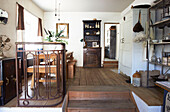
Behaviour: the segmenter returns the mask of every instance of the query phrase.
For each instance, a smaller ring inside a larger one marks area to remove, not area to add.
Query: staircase
[[[103,61],[103,67],[106,68],[113,68],[117,69],[118,67],[118,61],[116,60],[112,61]]]
[[[70,86],[68,93],[68,97],[67,101],[68,103],[66,108],[66,112],[136,112],[136,108],[131,97],[130,90],[123,86],[116,87],[106,86],[72,86],[71,88]]]

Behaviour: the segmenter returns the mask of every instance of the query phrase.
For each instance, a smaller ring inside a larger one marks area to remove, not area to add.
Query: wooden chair
[[[57,82],[57,78],[59,81],[61,77],[60,76],[60,75],[57,75],[57,69],[59,69],[60,71],[59,70],[59,74],[61,73],[61,69],[59,68],[61,68],[60,62],[59,61],[55,61],[57,60],[56,57],[58,57],[54,54],[48,55],[44,54],[40,54],[34,57],[36,57],[35,63],[34,65],[27,68],[27,73],[33,73],[32,77],[31,88],[32,90],[33,88],[36,80],[36,83],[43,82]],[[48,75],[51,74],[49,75],[54,74],[55,74],[55,79],[50,79],[52,78]],[[46,62],[41,63],[40,61],[42,59]],[[41,78],[45,78],[46,79],[41,79]],[[60,56],[59,59],[60,61]],[[59,65],[60,65],[60,66],[56,66]],[[47,60],[48,59],[50,60]]]

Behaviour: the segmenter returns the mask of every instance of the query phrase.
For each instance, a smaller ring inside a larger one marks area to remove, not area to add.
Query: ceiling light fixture
[[[60,21],[60,11],[61,1],[59,0],[55,0],[55,17],[58,17],[58,21]]]
[[[60,21],[60,4],[59,2],[58,14],[58,21]]]
[[[55,16],[57,16],[57,0],[55,0]]]

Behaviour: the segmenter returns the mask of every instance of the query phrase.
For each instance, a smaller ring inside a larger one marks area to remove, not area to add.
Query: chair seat
[[[54,60],[53,59],[49,59],[51,60],[47,63],[49,64],[51,64],[51,66]],[[46,63],[47,62],[42,61],[44,62],[40,62],[40,65],[45,65]]]
[[[33,73],[34,71],[34,67],[36,72],[37,69],[39,69],[39,73],[56,73],[56,67],[58,66],[54,65],[50,65],[46,66],[44,65],[41,65],[37,66],[31,66],[27,68],[27,72],[29,73]],[[47,69],[48,71],[46,71]],[[49,70],[50,70],[51,71],[49,71]]]

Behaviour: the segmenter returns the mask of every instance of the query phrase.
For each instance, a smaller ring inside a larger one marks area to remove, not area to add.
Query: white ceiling
[[[66,12],[121,12],[131,4],[134,0],[58,0],[58,2],[61,2],[61,11]],[[54,11],[55,7],[55,0],[32,0],[33,2],[46,12],[49,12]]]

